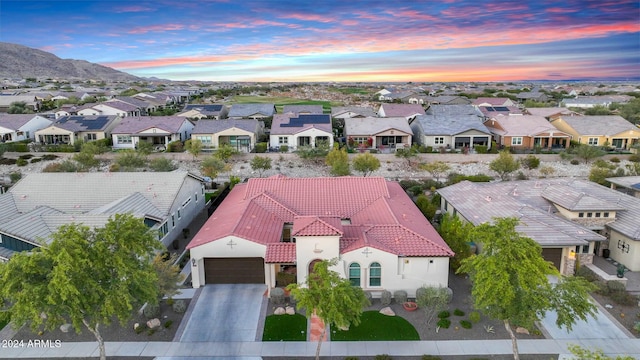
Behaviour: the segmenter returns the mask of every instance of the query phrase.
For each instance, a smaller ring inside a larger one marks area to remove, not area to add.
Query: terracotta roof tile
[[[273,244],[268,244],[266,248],[265,263],[296,263],[296,243],[271,243]]]
[[[292,232],[292,236],[341,236],[343,233],[339,218],[328,218],[326,217],[322,218],[315,216],[302,216],[300,217],[295,217],[294,220]]]

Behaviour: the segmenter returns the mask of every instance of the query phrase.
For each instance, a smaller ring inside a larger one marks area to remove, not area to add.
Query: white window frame
[[[289,137],[287,136],[279,136],[278,139],[278,144],[281,145],[288,145],[289,143]]]
[[[434,137],[434,144],[439,145],[443,145],[444,143],[444,137]]]
[[[132,137],[129,135],[117,135],[116,138],[118,144],[132,144]]]
[[[588,138],[588,145],[595,146],[597,146],[599,142],[599,138],[595,137],[596,138]]]
[[[514,146],[518,146],[523,144],[523,137],[512,137],[511,140],[511,145]]]

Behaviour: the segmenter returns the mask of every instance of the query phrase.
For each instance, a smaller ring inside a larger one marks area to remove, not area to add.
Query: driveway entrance
[[[251,342],[255,341],[260,315],[263,298],[267,289],[265,284],[216,284],[205,286],[201,292],[179,342]]]

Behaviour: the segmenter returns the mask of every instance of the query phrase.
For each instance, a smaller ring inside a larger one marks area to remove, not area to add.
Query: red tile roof
[[[265,263],[296,263],[296,243],[272,243],[267,245],[265,259]]]
[[[188,245],[189,249],[232,235],[269,246],[280,243],[284,224],[293,224],[292,236],[341,236],[341,252],[354,250],[368,245],[397,255],[412,256],[453,256],[453,253],[398,183],[375,177],[293,178],[276,176],[269,178],[254,178],[243,184],[236,185],[226,198]],[[281,248],[269,250],[269,258],[280,258]],[[342,225],[341,219],[350,219],[350,225]]]

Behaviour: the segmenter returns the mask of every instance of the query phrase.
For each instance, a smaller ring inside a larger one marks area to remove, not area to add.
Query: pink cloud
[[[141,27],[134,28],[128,31],[129,34],[142,34],[152,32],[158,32],[175,31],[184,29],[185,26],[182,24],[162,24],[160,25],[153,25]]]
[[[312,21],[326,23],[330,23],[336,20],[333,16],[323,16],[314,14],[300,13],[290,13],[288,14],[283,14],[277,17],[280,17],[278,18],[292,19],[304,21]]]
[[[132,5],[130,6],[117,7],[112,10],[117,13],[126,13],[145,12],[154,11],[156,10],[149,7],[140,6],[136,5]]]

